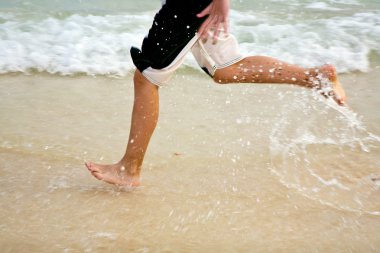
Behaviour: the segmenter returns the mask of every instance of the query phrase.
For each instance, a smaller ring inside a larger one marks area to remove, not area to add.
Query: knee
[[[217,70],[214,74],[212,78],[213,80],[216,84],[228,84],[229,82],[227,77],[226,79],[226,77],[222,72]]]

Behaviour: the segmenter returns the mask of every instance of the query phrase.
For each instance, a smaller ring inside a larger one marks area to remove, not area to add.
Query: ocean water
[[[67,0],[57,1],[40,0],[20,1],[10,1],[0,0],[0,73],[37,71],[65,75],[80,73],[96,75],[124,76],[134,68],[129,53],[130,46],[139,46],[151,25],[153,16],[160,6],[159,0],[125,1],[116,0],[106,1]],[[321,1],[296,0],[286,1],[279,0],[261,1],[236,0],[232,2],[231,21],[231,31],[237,38],[240,43],[242,52],[247,55],[267,55],[308,67],[328,63],[336,65],[339,72],[368,71],[380,64],[380,1],[361,0],[339,1],[335,0]],[[184,65],[198,70],[195,61],[190,55]]]

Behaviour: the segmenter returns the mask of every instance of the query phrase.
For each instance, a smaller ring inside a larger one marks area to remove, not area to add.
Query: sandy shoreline
[[[161,251],[174,252],[232,252],[248,252],[254,249],[260,252],[377,252],[380,248],[380,217],[367,212],[379,211],[379,186],[368,183],[369,176],[379,172],[380,143],[369,138],[369,133],[380,137],[379,68],[367,73],[343,75],[342,80],[348,96],[348,103],[365,125],[366,131],[344,124],[358,122],[348,119],[310,94],[308,90],[291,86],[257,85],[216,86],[202,74],[190,70],[179,71],[169,87],[160,91],[161,103],[159,124],[149,148],[143,171],[143,186],[134,192],[123,192],[93,179],[82,166],[84,160],[109,163],[117,161],[123,153],[127,141],[133,94],[131,75],[121,79],[88,76],[60,77],[46,74],[22,75],[0,75],[0,143],[1,207],[0,248],[2,252],[117,252]],[[306,149],[308,153],[293,153],[298,158],[307,158],[322,178],[329,180],[334,178],[350,190],[343,190],[335,185],[318,185],[302,166],[285,153],[273,154],[275,140],[282,144],[312,134],[318,140]],[[329,144],[322,137],[327,133],[333,142]],[[301,109],[305,101],[310,102],[307,110]],[[297,172],[301,174],[281,174],[285,171]],[[361,143],[370,150],[362,151]],[[282,120],[289,128],[281,128]],[[309,190],[319,188],[319,193]],[[285,178],[290,185],[284,185]]]

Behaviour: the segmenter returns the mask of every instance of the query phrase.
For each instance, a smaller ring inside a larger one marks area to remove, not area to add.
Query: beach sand
[[[38,73],[29,75],[9,74],[0,76],[0,221],[0,252],[380,252],[380,182],[373,179],[380,176],[380,101],[379,68],[367,73],[343,74],[341,80],[346,90],[350,109],[340,109],[332,103],[306,89],[288,85],[239,84],[226,86],[213,84],[206,76],[191,69],[180,70],[167,88],[160,89],[160,119],[147,153],[142,173],[142,186],[132,191],[113,187],[97,180],[90,175],[83,165],[85,160],[103,163],[117,162],[123,154],[128,138],[133,95],[132,75],[122,78],[79,76],[67,77]]]

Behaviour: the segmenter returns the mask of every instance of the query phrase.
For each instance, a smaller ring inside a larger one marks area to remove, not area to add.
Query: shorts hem
[[[155,85],[159,87],[163,87],[164,85],[164,83],[162,83],[153,79],[147,75],[143,70],[142,74],[148,81],[154,85]]]
[[[161,69],[155,69],[151,67],[146,68],[142,73],[149,81],[156,85],[161,87],[166,85],[168,83],[175,72],[182,64],[184,60],[186,55],[190,50],[192,46],[196,43],[199,38],[197,34],[195,34],[193,38],[190,40],[169,65]]]
[[[215,71],[214,71],[213,75],[214,75],[216,70],[225,68],[230,66],[240,61],[245,58],[242,54],[241,56],[235,58],[225,63],[220,65],[216,65]]]

